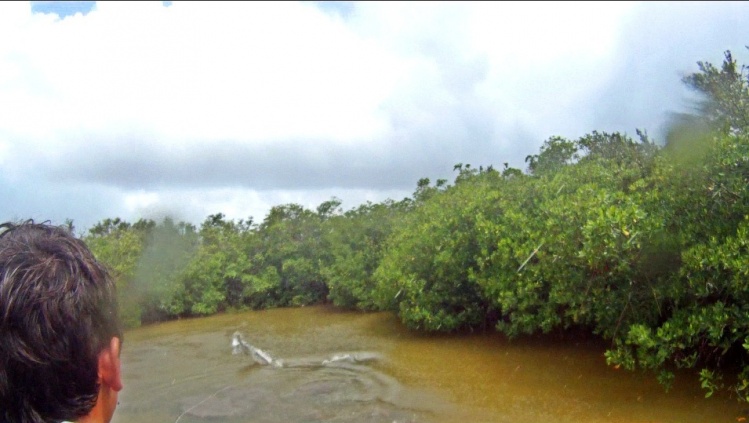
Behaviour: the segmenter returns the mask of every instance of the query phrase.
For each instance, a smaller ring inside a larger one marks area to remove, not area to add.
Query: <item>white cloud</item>
[[[152,4],[103,2],[91,13],[58,21],[40,19],[20,34],[26,41],[22,59],[4,58],[18,67],[26,65],[31,68],[15,79],[26,87],[21,93],[39,115],[46,116],[45,125],[54,132],[69,130],[95,131],[134,127],[155,132],[163,142],[180,143],[220,141],[227,138],[263,143],[294,137],[324,138],[339,142],[368,138],[384,129],[385,124],[378,112],[379,104],[391,93],[399,73],[398,64],[388,52],[362,40],[347,30],[344,24],[310,5],[299,3],[175,3],[168,8]],[[30,131],[34,118],[19,110],[16,115]]]

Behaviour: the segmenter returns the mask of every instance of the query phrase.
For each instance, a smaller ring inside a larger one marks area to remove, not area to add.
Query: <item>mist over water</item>
[[[741,405],[728,397],[705,399],[695,378],[679,373],[674,388],[667,394],[652,375],[615,370],[605,365],[603,346],[596,342],[559,342],[547,339],[507,340],[495,333],[454,336],[427,336],[406,331],[390,313],[347,313],[318,306],[231,314],[170,322],[126,332],[123,354],[124,389],[113,422],[169,423],[234,422],[521,422],[730,422],[741,416]],[[249,356],[232,355],[231,338],[237,329],[250,342],[285,363],[282,368],[256,365]],[[324,359],[343,352],[377,359],[360,363],[343,362],[321,365]]]

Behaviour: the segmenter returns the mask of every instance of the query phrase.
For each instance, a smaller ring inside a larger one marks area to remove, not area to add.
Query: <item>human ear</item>
[[[118,337],[113,337],[110,341],[109,346],[99,353],[98,366],[98,375],[101,383],[107,386],[116,392],[120,391],[122,388],[120,352],[121,342]]]

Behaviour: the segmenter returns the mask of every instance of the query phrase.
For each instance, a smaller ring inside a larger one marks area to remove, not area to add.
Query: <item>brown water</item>
[[[510,341],[495,333],[457,336],[426,336],[404,330],[395,317],[386,313],[363,314],[343,312],[323,307],[315,307],[240,313],[166,323],[126,332],[123,354],[124,387],[113,422],[178,423],[215,422],[508,422],[527,423],[550,422],[712,422],[742,422],[744,405],[725,397],[705,399],[694,376],[679,374],[674,388],[667,394],[651,375],[614,370],[605,364],[602,345],[591,342],[563,342],[546,339],[529,339]],[[251,343],[285,362],[282,368],[256,365],[249,357],[231,354],[231,335],[238,330]],[[337,362],[323,365],[323,360],[344,353],[376,360],[360,362]]]

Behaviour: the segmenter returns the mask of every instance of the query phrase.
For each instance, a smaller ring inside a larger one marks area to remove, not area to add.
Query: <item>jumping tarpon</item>
[[[275,359],[269,354],[245,341],[241,333],[237,331],[233,335],[231,346],[235,355],[242,353],[246,355],[250,355],[254,361],[262,365],[270,365],[274,367],[284,367],[284,362],[279,359]],[[379,360],[379,354],[366,353],[356,353],[352,354],[348,353],[340,354],[336,354],[320,362],[291,364],[291,367],[310,366],[326,366],[341,363],[359,364]]]
[[[235,355],[243,353],[252,357],[254,361],[262,365],[272,365],[276,367],[282,367],[282,361],[273,359],[267,352],[253,346],[244,340],[243,336],[238,332],[234,332],[232,342],[233,354]]]

